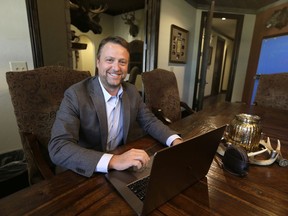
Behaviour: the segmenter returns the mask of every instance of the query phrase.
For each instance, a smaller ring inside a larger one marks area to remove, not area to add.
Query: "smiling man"
[[[122,37],[108,37],[101,41],[98,49],[97,58],[97,72],[95,77],[88,78],[68,88],[65,93],[54,123],[48,148],[51,159],[55,164],[61,167],[72,170],[82,175],[89,177],[95,172],[107,172],[111,169],[122,170],[132,167],[141,168],[148,163],[149,157],[145,151],[140,149],[131,149],[119,155],[108,153],[121,145],[125,144],[132,126],[136,120],[144,131],[149,134],[160,142],[168,146],[181,143],[182,141],[175,131],[173,131],[154,116],[142,100],[135,86],[124,81],[127,74],[130,54],[129,53],[129,44]]]

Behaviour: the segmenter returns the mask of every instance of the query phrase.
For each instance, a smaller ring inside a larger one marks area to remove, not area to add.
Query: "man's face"
[[[101,81],[106,90],[110,93],[113,91],[118,90],[122,80],[126,77],[128,68],[129,58],[129,53],[125,48],[118,44],[115,44],[110,42],[106,44],[102,47],[102,48],[99,59],[97,59],[97,63],[98,73]]]

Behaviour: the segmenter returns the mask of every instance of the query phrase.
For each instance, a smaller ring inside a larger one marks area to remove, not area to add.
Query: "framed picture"
[[[174,63],[186,63],[187,56],[188,38],[188,31],[179,27],[175,25],[171,25],[170,47],[169,58],[169,62]]]

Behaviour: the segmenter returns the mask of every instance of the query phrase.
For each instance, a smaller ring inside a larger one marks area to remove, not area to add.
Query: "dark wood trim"
[[[210,41],[212,22],[214,11],[215,1],[212,0],[211,3],[210,9],[206,17],[205,28],[204,40],[203,45],[203,49],[201,65],[200,78],[199,86],[198,91],[198,103],[196,111],[197,110],[198,111],[203,109],[203,103],[205,91],[206,81],[206,77],[209,58],[209,53]]]
[[[42,47],[40,30],[39,19],[38,13],[37,0],[26,0],[26,5],[29,28],[32,51],[34,65],[34,69],[39,67],[44,66],[43,54]]]
[[[225,91],[225,92],[228,90],[223,90],[223,85],[224,81],[225,71],[227,64],[227,49],[226,49],[224,54],[224,58],[223,65],[224,63],[223,68],[223,73],[221,78],[221,82],[220,86],[221,84],[220,93],[221,93]]]
[[[146,26],[145,45],[146,45],[144,53],[145,59],[145,66],[144,71],[149,71],[154,69],[157,68],[158,60],[158,46],[159,30],[160,16],[160,12],[161,0],[146,0]]]
[[[207,16],[207,12],[202,12],[200,28],[199,39],[198,46],[197,63],[195,77],[194,91],[193,102],[192,109],[197,110],[198,110],[199,98],[198,100],[197,94],[200,81],[199,76],[200,65],[200,61],[202,53],[201,53],[202,39],[203,31],[204,33],[205,20]]]
[[[233,52],[231,62],[232,60],[231,65],[228,83],[227,90],[227,92],[225,100],[227,101],[231,101],[232,97],[234,83],[236,71],[237,64],[239,51],[241,38],[242,29],[243,27],[244,15],[233,15],[234,19],[238,20],[237,21],[235,38]]]

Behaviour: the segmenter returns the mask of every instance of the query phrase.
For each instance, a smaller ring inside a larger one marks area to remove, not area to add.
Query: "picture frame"
[[[169,58],[169,62],[174,63],[186,63],[187,59],[188,37],[189,32],[188,31],[173,24],[171,26],[170,45]]]

